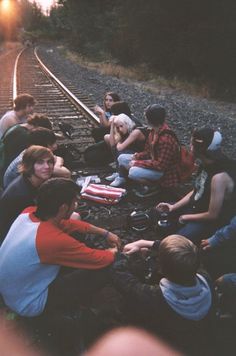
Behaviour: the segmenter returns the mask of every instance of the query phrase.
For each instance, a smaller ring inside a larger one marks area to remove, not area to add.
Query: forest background
[[[233,100],[236,95],[235,71],[236,63],[236,0],[230,0],[123,0],[59,0],[57,6],[52,7],[48,14],[44,14],[38,5],[27,0],[11,0],[15,7],[15,15],[6,23],[6,18],[0,15],[0,41],[6,39],[6,35],[12,39],[22,38],[39,39],[50,39],[56,41],[63,41],[70,49],[96,61],[111,61],[127,67],[142,65],[155,73],[161,74],[167,78],[176,78],[206,85],[212,95]]]

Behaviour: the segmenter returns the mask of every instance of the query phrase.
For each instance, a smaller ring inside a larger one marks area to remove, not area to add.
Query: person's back
[[[17,118],[16,113],[14,110],[10,110],[5,113],[0,120],[0,139],[9,128],[7,123],[9,122],[9,121],[13,123],[10,127],[18,124],[19,123]],[[26,120],[27,119],[22,119],[22,122]]]
[[[211,321],[213,303],[211,290],[206,275],[196,273],[199,266],[199,257],[197,247],[189,240],[181,236],[176,235],[172,235],[161,241],[159,248],[158,255],[159,268],[161,273],[164,277],[160,279],[159,285],[150,285],[140,282],[129,270],[127,263],[118,260],[115,264],[113,270],[113,277],[114,285],[124,294],[127,301],[128,313],[132,315],[138,324],[145,326],[175,345],[187,351],[191,350],[198,346],[200,347],[205,340],[205,334]]]
[[[36,196],[36,189],[32,185],[27,178],[21,175],[15,179],[3,192],[0,199],[0,241],[3,240],[12,223],[21,211],[26,207],[35,204],[34,200]]]
[[[12,127],[6,131],[3,138],[4,146],[4,171],[12,161],[15,158],[25,149],[29,146],[29,141],[30,131],[38,127],[43,127],[49,129],[53,129],[50,120],[44,115],[35,113],[28,118],[25,124],[16,125]]]
[[[143,152],[138,152],[134,154],[121,154],[118,158],[118,162],[120,167],[123,172],[123,178],[128,175],[129,179],[139,183],[139,187],[135,188],[135,194],[140,197],[146,197],[157,194],[161,187],[166,188],[176,187],[180,182],[180,175],[178,170],[180,159],[180,146],[176,136],[169,127],[166,122],[166,112],[164,108],[158,104],[152,104],[147,107],[145,111],[146,118],[151,130],[147,138]]]
[[[7,130],[8,129],[13,126],[21,123],[26,122],[28,115],[32,113],[34,109],[35,101],[33,97],[31,95],[27,94],[19,94],[14,100],[14,107],[12,111],[8,111],[0,120],[0,138],[2,137]]]
[[[73,303],[78,308],[79,293],[74,295],[78,290],[82,295],[81,289],[86,289],[85,285],[91,283],[88,289],[92,292],[97,279],[99,283],[106,278],[106,271],[100,280],[98,274],[94,272],[94,279],[92,283],[90,278],[86,278],[89,273],[85,275],[84,280],[81,282],[81,272],[76,269],[102,270],[113,262],[119,240],[118,236],[100,228],[79,220],[69,219],[77,204],[77,199],[80,189],[72,180],[61,178],[56,178],[47,180],[39,189],[36,207],[29,207],[20,214],[12,225],[0,249],[0,292],[7,306],[21,315],[30,317],[38,315],[49,308],[67,309],[61,293],[65,293],[64,298],[68,299],[67,303]],[[104,237],[110,235],[112,247],[105,250],[92,249],[71,236],[76,231],[83,233],[99,234]],[[64,269],[61,276],[59,274],[61,266],[68,267],[68,271]],[[70,276],[66,279],[67,272]],[[59,288],[56,293],[55,288]]]
[[[28,144],[29,130],[25,127],[21,125],[17,125],[7,130],[5,134],[2,139],[3,139],[4,145],[4,168],[8,167],[8,166],[16,156],[26,148],[28,147]]]
[[[36,242],[37,232],[39,225],[39,221],[33,221],[27,213],[24,213],[17,217],[16,223],[13,223],[8,234],[10,239],[6,238],[2,244],[0,249],[1,259],[1,264],[7,270],[0,273],[0,290],[6,300],[8,305],[18,310],[23,316],[26,312],[32,315],[37,315],[37,308],[28,307],[35,301],[35,296],[37,293],[37,307],[45,302],[45,293],[44,289],[45,279],[47,283],[49,278],[53,279],[58,272],[59,266],[53,265],[51,266],[50,273],[48,273],[48,265],[44,269],[37,263],[39,257],[35,248]],[[8,279],[9,283],[7,288],[3,287]],[[15,290],[18,289],[18,296],[16,299]],[[28,290],[27,296],[24,291],[26,287]],[[17,277],[14,271],[17,268]],[[33,284],[37,279],[37,285]],[[23,229],[19,229],[22,225]]]
[[[23,158],[24,151],[22,151],[9,165],[6,170],[3,179],[3,185],[4,189],[16,178],[19,176],[18,167],[22,161],[22,156]]]

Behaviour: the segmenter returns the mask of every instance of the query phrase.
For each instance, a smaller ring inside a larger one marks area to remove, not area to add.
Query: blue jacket
[[[216,233],[211,237],[208,240],[209,243],[212,248],[224,246],[236,246],[236,216],[232,218],[229,225],[227,225],[220,229],[216,231]]]

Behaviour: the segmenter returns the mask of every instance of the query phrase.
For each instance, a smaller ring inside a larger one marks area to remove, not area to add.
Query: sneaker
[[[144,185],[134,190],[135,195],[139,197],[148,197],[153,196],[159,193],[160,191],[160,187],[152,186],[148,186]]]
[[[116,177],[114,181],[110,184],[110,186],[115,187],[119,187],[123,186],[126,182],[126,179],[122,177],[118,176],[119,177]]]
[[[115,172],[111,175],[106,177],[105,180],[106,180],[111,182],[115,180],[119,175],[117,172]]]
[[[115,170],[117,167],[117,163],[115,162],[111,162],[109,165],[111,168]]]

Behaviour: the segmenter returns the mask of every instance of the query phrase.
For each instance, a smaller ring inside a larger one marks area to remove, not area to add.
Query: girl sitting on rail
[[[111,107],[115,102],[120,101],[120,99],[119,95],[113,92],[107,92],[104,97],[103,104],[104,107],[102,108],[98,105],[95,106],[94,110],[97,115],[98,115],[100,122],[100,127],[92,129],[92,137],[94,138],[95,142],[98,142],[103,140],[105,134],[109,133],[110,125],[109,118],[112,116]]]

